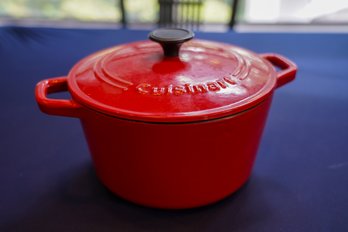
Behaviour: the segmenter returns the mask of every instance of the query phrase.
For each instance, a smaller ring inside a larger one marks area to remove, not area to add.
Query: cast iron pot
[[[265,54],[259,55],[245,49],[227,44],[198,40],[188,41],[194,36],[191,31],[180,29],[158,29],[149,34],[150,41],[142,41],[113,47],[88,56],[74,66],[67,77],[59,77],[40,81],[36,87],[36,100],[41,110],[48,114],[79,118],[83,127],[97,174],[106,187],[120,197],[142,205],[159,208],[178,209],[197,207],[218,201],[234,192],[246,182],[250,175],[271,102],[274,89],[294,79],[297,67],[291,61],[277,54]],[[67,91],[73,96],[70,100],[48,98],[49,93]]]

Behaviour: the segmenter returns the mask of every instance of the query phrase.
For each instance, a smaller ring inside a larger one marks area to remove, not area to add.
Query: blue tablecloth
[[[60,29],[3,27],[0,30],[0,78],[1,82],[0,99],[0,231],[182,231],[292,231],[348,231],[348,34],[238,33],[197,33],[198,38],[231,43],[259,52],[274,52],[282,54],[297,63],[299,67],[297,79],[292,83],[277,90],[251,179],[239,192],[216,204],[203,208],[181,211],[164,211],[137,206],[115,197],[102,186],[95,175],[83,134],[77,119],[47,116],[40,112],[34,99],[34,86],[39,80],[66,74],[75,62],[94,51],[114,45],[146,38],[148,31]]]

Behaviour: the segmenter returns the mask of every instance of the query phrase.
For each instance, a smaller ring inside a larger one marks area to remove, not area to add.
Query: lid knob
[[[153,41],[158,42],[162,47],[164,52],[164,56],[169,57],[177,57],[179,54],[179,50],[182,44],[187,41],[191,40],[194,36],[194,34],[192,31],[185,29],[165,28],[163,29],[157,29],[153,31],[149,34],[149,39]]]

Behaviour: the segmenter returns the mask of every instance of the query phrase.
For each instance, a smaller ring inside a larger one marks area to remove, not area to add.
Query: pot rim
[[[268,100],[272,100],[273,98],[274,90],[270,92],[270,94],[266,97],[262,99],[263,100],[254,105],[241,111],[231,114],[219,117],[199,120],[193,121],[172,121],[174,122],[168,121],[146,121],[123,117],[119,117],[115,115],[108,114],[90,107],[78,102],[82,107],[83,109],[92,111],[94,113],[102,114],[102,115],[113,118],[125,121],[137,123],[153,124],[170,125],[176,125],[181,124],[179,125],[188,124],[200,124],[213,122],[223,120],[227,120],[234,117],[244,114],[260,106],[266,102]],[[81,115],[77,117],[80,118],[84,118]]]

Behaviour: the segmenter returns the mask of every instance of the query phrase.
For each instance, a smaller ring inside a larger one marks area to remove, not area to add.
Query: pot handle
[[[285,84],[286,84],[295,79],[297,68],[296,64],[291,61],[288,59],[278,54],[271,53],[267,53],[265,54],[260,54],[261,57],[267,60],[273,65],[281,69],[279,70],[281,71],[277,71],[277,89]]]
[[[82,106],[80,105],[72,99],[68,100],[62,99],[56,99],[48,98],[47,95],[51,93],[61,92],[68,91],[67,81],[67,77],[57,77],[55,78],[47,79],[39,82],[36,86],[35,93],[36,100],[38,104],[41,111],[47,114],[71,117],[77,117],[77,118],[81,115],[82,111]]]

